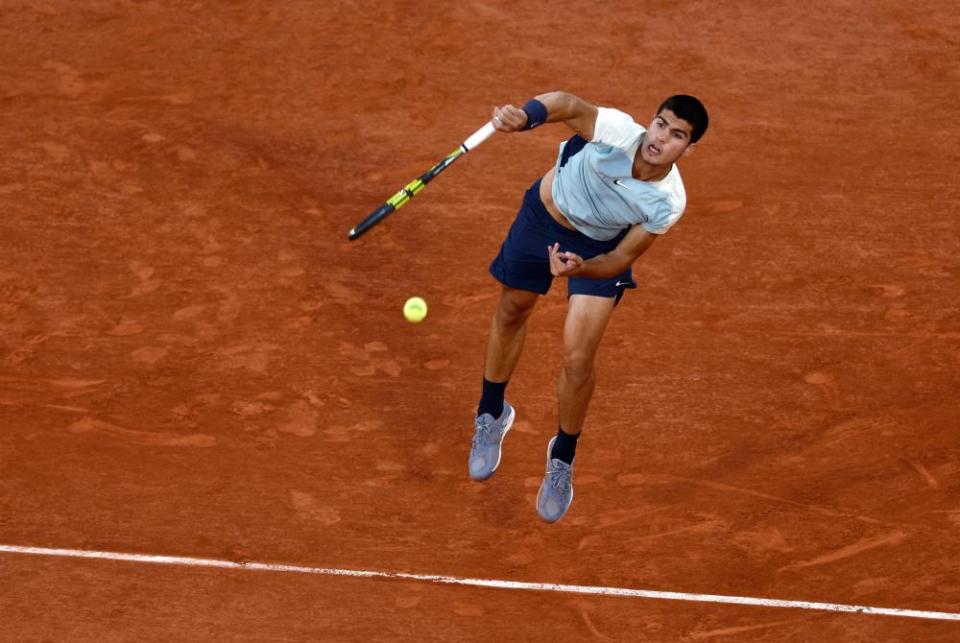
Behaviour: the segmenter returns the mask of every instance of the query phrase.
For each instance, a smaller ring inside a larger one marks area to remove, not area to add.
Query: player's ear
[[[687,156],[693,153],[696,146],[696,144],[694,143],[690,143],[682,153],[681,156]]]

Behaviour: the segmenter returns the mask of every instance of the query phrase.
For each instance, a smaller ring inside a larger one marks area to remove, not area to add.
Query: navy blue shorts
[[[561,251],[573,252],[586,259],[608,252],[615,248],[626,234],[626,229],[613,239],[606,241],[597,241],[579,232],[566,228],[553,219],[539,197],[540,178],[525,193],[521,207],[498,254],[491,263],[489,269],[492,276],[507,287],[530,291],[543,295],[548,292],[553,280],[549,264],[548,247],[559,241]],[[568,278],[568,295],[580,294],[615,298],[618,303],[626,288],[636,288],[631,268],[627,268],[624,272],[612,278],[596,279],[577,277]]]

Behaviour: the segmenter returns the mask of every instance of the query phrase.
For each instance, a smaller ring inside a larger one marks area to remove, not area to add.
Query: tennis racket
[[[433,179],[459,158],[486,140],[496,131],[492,123],[489,122],[469,137],[455,150],[423,174],[418,178],[410,182],[348,232],[348,240],[354,240],[376,225],[388,216],[405,205],[412,198],[417,194]]]

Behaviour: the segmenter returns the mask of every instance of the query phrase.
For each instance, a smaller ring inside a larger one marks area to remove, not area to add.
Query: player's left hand
[[[556,277],[567,277],[575,275],[583,263],[583,258],[573,252],[561,252],[559,249],[559,243],[555,243],[551,246],[548,246],[548,250],[551,274]]]

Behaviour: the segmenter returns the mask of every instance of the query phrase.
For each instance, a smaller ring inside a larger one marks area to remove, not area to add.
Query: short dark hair
[[[664,101],[657,110],[657,114],[668,108],[678,117],[692,124],[691,143],[696,143],[707,130],[709,123],[708,113],[700,100],[695,97],[681,94],[671,96]]]

